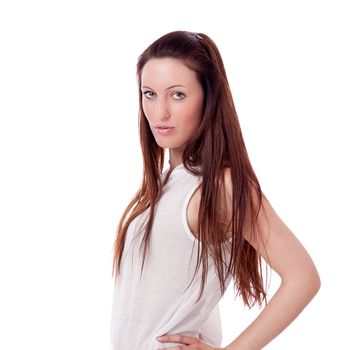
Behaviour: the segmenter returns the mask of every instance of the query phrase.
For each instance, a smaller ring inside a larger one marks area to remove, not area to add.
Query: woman
[[[140,55],[137,65],[139,96],[139,127],[144,166],[143,182],[122,216],[118,226],[114,250],[113,270],[116,274],[111,327],[113,350],[143,350],[188,348],[205,350],[220,349],[222,339],[219,308],[218,304],[231,280],[236,291],[248,306],[265,303],[265,307],[255,321],[224,349],[230,350],[239,349],[261,349],[292,322],[320,289],[320,278],[312,260],[302,245],[278,216],[262,191],[248,157],[221,56],[214,42],[206,34],[183,31],[174,31],[159,38]],[[268,304],[261,266],[262,258],[281,276],[281,285]],[[165,148],[169,148],[169,167],[163,172]],[[197,253],[193,260],[193,251]]]

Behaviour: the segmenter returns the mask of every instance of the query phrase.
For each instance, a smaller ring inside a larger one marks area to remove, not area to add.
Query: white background
[[[0,3],[0,271],[0,348],[5,350],[34,349],[38,350],[109,349],[110,321],[112,294],[112,249],[117,224],[123,211],[141,182],[142,162],[137,129],[137,108],[136,63],[138,56],[150,43],[169,31],[188,30],[206,33],[215,41],[223,57],[241,126],[251,160],[263,190],[278,213],[307,249],[318,267],[322,282],[321,290],[300,316],[265,349],[350,349],[347,320],[349,313],[349,191],[349,40],[349,13],[347,1],[155,1],[26,1],[11,0]],[[227,345],[257,316],[259,309],[247,310],[238,299],[234,300],[231,284],[220,305],[222,311],[223,345]],[[277,275],[273,273],[270,296],[280,283]]]

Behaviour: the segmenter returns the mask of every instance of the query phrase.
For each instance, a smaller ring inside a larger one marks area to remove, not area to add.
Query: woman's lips
[[[161,135],[167,135],[171,133],[175,128],[173,127],[155,127],[156,131]]]

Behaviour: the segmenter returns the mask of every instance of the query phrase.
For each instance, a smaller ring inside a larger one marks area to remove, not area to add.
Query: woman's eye
[[[146,99],[150,99],[154,96],[154,92],[150,91],[144,91],[143,94],[144,95]],[[183,94],[185,93],[180,92],[176,92],[172,95],[176,95],[175,100],[179,100],[183,99],[185,95]],[[152,95],[149,95],[150,94]]]
[[[181,92],[175,92],[174,95],[179,95],[179,94],[183,97],[177,98],[176,99],[176,100],[180,100],[184,98],[185,95]]]
[[[143,94],[147,99],[149,99],[151,98],[146,95],[149,93],[153,94],[153,92],[151,91],[144,91]]]

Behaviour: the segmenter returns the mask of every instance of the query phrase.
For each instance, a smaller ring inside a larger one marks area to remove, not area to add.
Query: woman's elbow
[[[308,274],[305,279],[304,278],[299,287],[299,291],[301,299],[302,300],[304,300],[304,304],[307,305],[316,295],[320,289],[321,285],[321,280],[318,272],[315,269],[315,272],[311,274]]]
[[[295,272],[286,276],[282,276],[282,285],[294,291],[294,293],[302,293],[306,299],[311,300],[317,294],[321,287],[321,279],[319,273],[315,267],[307,271],[303,271]]]
[[[320,289],[321,287],[321,279],[319,274],[317,270],[316,269],[313,277],[312,280],[312,286],[314,293],[314,295],[316,295]]]
[[[305,278],[305,282],[307,283],[309,290],[310,294],[312,294],[312,297],[316,295],[320,289],[321,285],[321,279],[317,269],[315,265],[312,263],[309,269],[306,269]]]
[[[306,288],[311,299],[317,294],[321,287],[321,279],[317,269],[313,262],[312,262],[301,273],[300,277],[300,281],[304,286]]]

